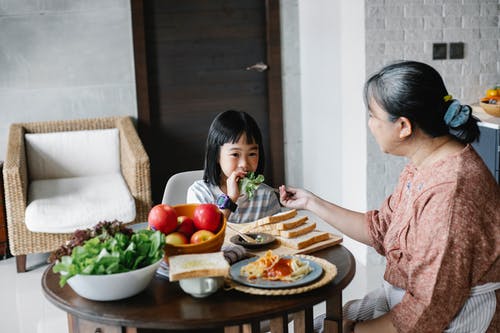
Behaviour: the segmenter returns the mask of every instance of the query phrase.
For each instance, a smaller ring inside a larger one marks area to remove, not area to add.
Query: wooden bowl
[[[500,117],[500,104],[491,104],[483,102],[483,100],[480,101],[480,106],[482,107],[485,112],[491,115],[496,117]],[[499,102],[498,99],[497,102]]]
[[[221,227],[214,237],[204,242],[195,244],[178,244],[180,245],[166,244],[165,247],[165,259],[169,256],[184,254],[203,253],[215,252],[219,252],[224,242],[227,220],[223,214],[221,214],[221,218],[223,219]],[[178,216],[184,215],[193,218],[195,208],[200,204],[181,204],[172,206],[176,211]]]

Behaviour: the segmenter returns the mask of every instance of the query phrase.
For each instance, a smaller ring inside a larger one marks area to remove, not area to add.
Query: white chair
[[[186,203],[187,191],[190,186],[197,180],[201,180],[203,177],[203,170],[194,170],[192,171],[187,171],[175,174],[169,178],[166,185],[162,201],[163,204],[174,205]]]
[[[149,159],[139,138],[131,118],[127,116],[116,117],[22,123],[17,123],[10,126],[7,153],[3,171],[10,252],[16,256],[17,272],[26,272],[26,254],[51,252],[65,243],[75,229],[83,229],[105,220],[110,221],[117,220],[130,224],[138,223],[146,220],[151,205],[150,172]]]

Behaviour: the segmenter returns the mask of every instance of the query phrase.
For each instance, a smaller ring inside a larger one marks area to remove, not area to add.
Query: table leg
[[[256,322],[252,322],[249,324],[243,324],[242,327],[242,333],[260,333],[260,322],[258,321]]]
[[[295,333],[312,333],[313,331],[314,326],[313,324],[314,320],[313,315],[313,308],[308,308],[304,310],[296,313],[295,313],[293,318],[294,322],[294,325],[293,325]]]
[[[224,327],[224,333],[241,333],[241,327],[238,325],[234,325],[236,326],[228,326]]]
[[[342,292],[337,293],[331,298],[326,301],[326,316],[324,322],[324,333],[342,333],[343,329],[342,328]]]
[[[74,316],[68,313],[68,329],[69,333],[85,333],[89,332],[94,333],[123,333],[122,326],[113,326],[94,322],[82,319]],[[137,330],[134,328],[126,328],[125,333],[137,333]]]
[[[274,318],[270,320],[270,332],[275,333],[288,333],[288,316],[284,315],[284,316]]]
[[[253,322],[249,324],[244,324],[240,326],[229,326],[224,328],[224,333],[260,333],[260,322]],[[269,321],[269,331],[273,333],[288,333],[288,318],[285,314],[285,316],[279,317],[274,318]]]

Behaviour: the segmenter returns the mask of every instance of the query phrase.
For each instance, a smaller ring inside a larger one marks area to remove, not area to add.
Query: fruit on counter
[[[197,230],[205,230],[213,232],[213,233],[219,230],[221,223],[221,218],[222,216],[220,211],[216,205],[206,203],[208,204],[201,204],[196,207],[194,211],[193,217],[194,225]]]
[[[486,97],[491,97],[500,96],[500,87],[496,87],[494,88],[488,89],[486,92]]]
[[[486,90],[485,97],[481,98],[481,102],[483,103],[492,104],[500,104],[500,86],[496,86]]]
[[[192,236],[191,235],[190,243],[193,244],[201,243],[207,241],[212,238],[216,235],[212,232],[208,230],[199,230],[195,232],[194,232]]]
[[[193,219],[187,216],[181,215],[183,216],[178,216],[177,220],[178,222],[178,226],[176,230],[177,231],[182,233],[188,238],[190,238],[193,233],[195,232],[195,228]]]
[[[188,236],[187,238],[186,235],[180,232],[176,231],[166,235],[165,239],[165,243],[173,245],[189,244]]]
[[[158,230],[167,235],[168,234],[176,230],[178,225],[177,218],[177,214],[174,208],[168,205],[164,204],[158,204],[151,209],[148,216],[148,223],[150,227],[154,230]]]

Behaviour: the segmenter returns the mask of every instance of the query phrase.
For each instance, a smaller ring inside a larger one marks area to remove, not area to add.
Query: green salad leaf
[[[260,174],[261,175],[257,175],[253,172],[249,172],[244,178],[240,179],[239,183],[239,187],[240,193],[245,192],[249,198],[250,199],[252,199],[255,191],[260,184],[264,182],[264,175]]]
[[[154,263],[161,259],[164,255],[165,235],[159,231],[145,230],[139,230],[129,235],[117,231],[113,236],[109,233],[105,232],[87,240],[81,245],[72,248],[71,254],[62,256],[56,263],[53,268],[53,272],[60,273],[60,279],[59,283],[61,287],[65,285],[68,279],[78,274],[91,275],[96,275],[111,274],[125,272],[145,267]]]

